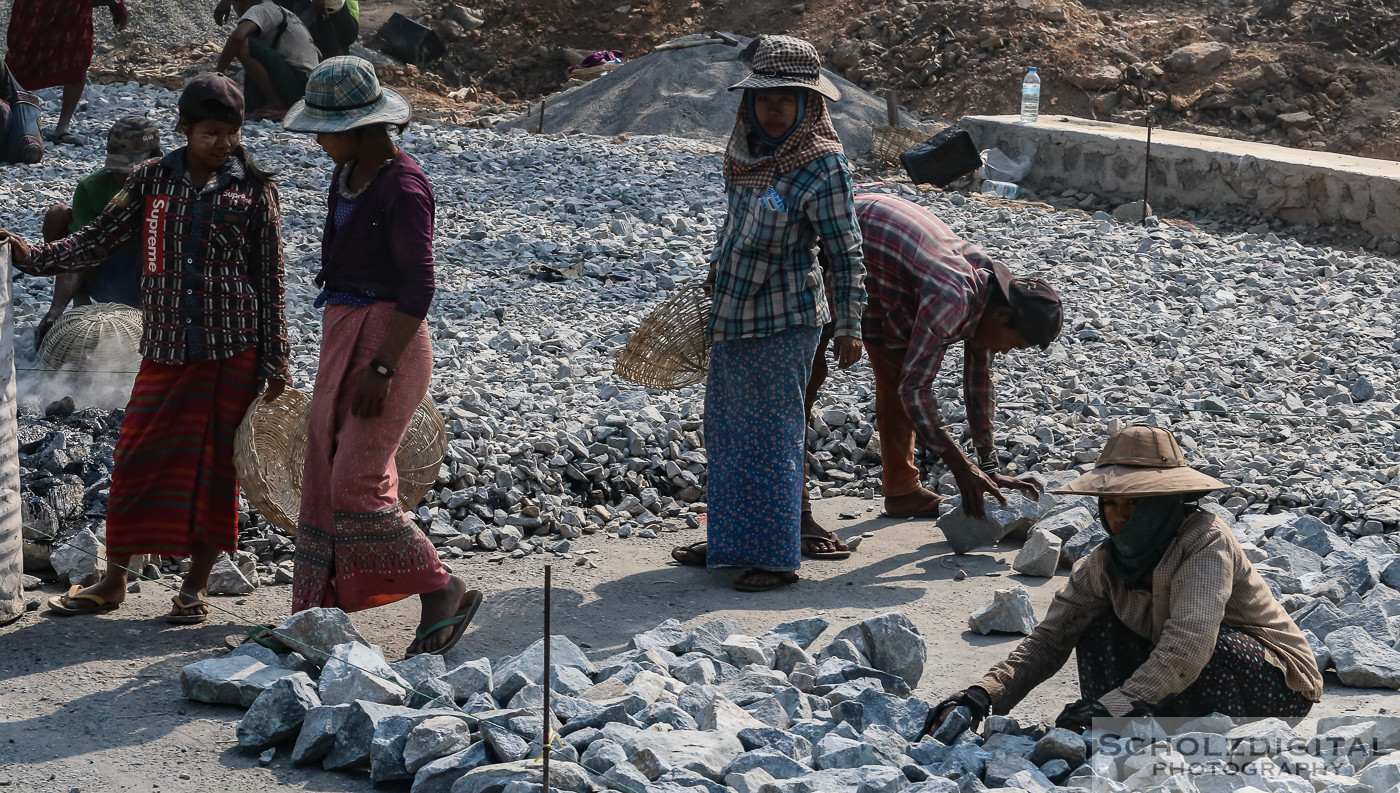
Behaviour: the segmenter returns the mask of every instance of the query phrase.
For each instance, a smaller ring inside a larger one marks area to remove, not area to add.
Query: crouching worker
[[[1320,698],[1324,685],[1308,642],[1249,562],[1230,530],[1219,518],[1188,503],[1225,484],[1187,467],[1174,436],[1162,429],[1137,424],[1111,436],[1094,469],[1055,493],[1098,496],[1101,519],[1111,537],[1077,564],[1035,631],[973,686],[940,703],[930,716],[935,729],[957,705],[967,706],[976,722],[990,714],[1007,714],[1035,687],[1055,674],[1075,651],[1082,699],[1065,707],[1055,725],[1080,732],[1090,727],[1092,719],[1124,716],[1197,717],[1217,712],[1234,717],[1301,719]]]
[[[103,168],[83,178],[75,189],[72,206],[56,205],[49,209],[42,223],[45,243],[57,240],[84,227],[98,217],[112,198],[120,192],[133,168],[147,160],[161,156],[158,129],[145,117],[126,117],[115,122],[109,131],[106,160]],[[133,237],[108,255],[96,268],[57,276],[50,308],[37,325],[34,335],[34,346],[38,349],[47,333],[69,305],[83,306],[95,303],[118,303],[137,308],[141,306],[139,246]]]
[[[250,118],[280,120],[291,105],[304,97],[308,77],[320,59],[311,34],[297,15],[268,0],[232,0],[231,6],[240,16],[221,53],[215,71],[223,73],[237,60],[246,73],[247,111]]]
[[[282,393],[289,370],[278,192],[269,175],[257,169],[240,143],[244,101],[238,87],[225,75],[205,74],[192,79],[178,100],[178,128],[188,145],[134,168],[123,188],[92,223],[62,239],[31,250],[18,235],[0,229],[0,242],[9,242],[14,265],[27,274],[52,276],[94,267],[128,240],[139,240],[142,266],[142,358],[114,452],[106,530],[108,560],[105,578],[85,590],[77,586],[48,602],[52,614],[75,615],[114,610],[125,599],[128,570],[135,554],[191,556],[191,565],[166,621],[177,625],[207,620],[206,585],[219,553],[237,549],[238,490],[233,460],[234,432],[264,381],[269,401]]]

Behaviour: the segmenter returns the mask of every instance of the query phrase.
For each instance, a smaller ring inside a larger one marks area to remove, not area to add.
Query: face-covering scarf
[[[1130,585],[1135,585],[1156,567],[1186,517],[1184,500],[1180,494],[1137,498],[1132,517],[1118,534],[1111,534],[1106,543],[1108,555],[1107,571],[1112,576]],[[1106,529],[1108,524],[1100,501],[1100,517]]]
[[[730,185],[762,189],[771,186],[778,174],[790,172],[826,154],[844,151],[829,115],[823,98],[809,91],[804,111],[791,129],[771,148],[764,144],[765,135],[754,117],[752,91],[746,90],[725,155],[724,176]],[[759,153],[751,150],[751,140],[760,144],[755,147],[768,153]]]

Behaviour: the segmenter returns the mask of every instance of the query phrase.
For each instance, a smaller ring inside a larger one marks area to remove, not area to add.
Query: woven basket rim
[[[681,286],[646,317],[615,356],[614,375],[627,382],[649,388],[673,390],[689,386],[701,381],[708,370],[710,346],[708,327],[713,287],[708,283],[694,283]]]

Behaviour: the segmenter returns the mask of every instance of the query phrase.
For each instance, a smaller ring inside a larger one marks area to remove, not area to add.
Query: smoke
[[[87,407],[110,409],[126,407],[141,360],[139,353],[128,339],[117,337],[102,337],[92,351],[55,369],[46,368],[34,352],[32,344],[24,343],[33,337],[17,332],[16,357],[18,400],[22,407],[40,410],[53,401],[70,395],[79,409]]]

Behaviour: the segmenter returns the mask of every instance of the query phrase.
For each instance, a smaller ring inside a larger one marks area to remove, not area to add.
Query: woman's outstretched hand
[[[8,243],[10,247],[11,259],[13,264],[22,264],[28,261],[30,254],[30,249],[21,236],[16,233],[4,229],[0,229],[0,244]]]

